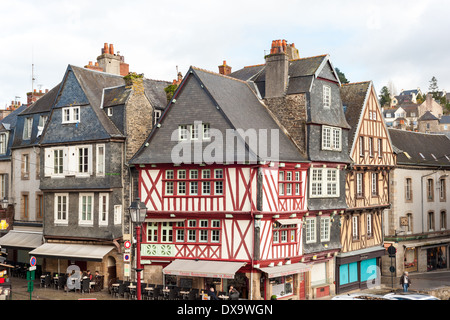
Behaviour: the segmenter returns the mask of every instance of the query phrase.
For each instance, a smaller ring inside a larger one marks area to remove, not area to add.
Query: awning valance
[[[292,263],[294,264],[290,264],[279,266],[260,268],[258,269],[267,274],[268,278],[272,278],[290,275],[305,272],[310,271],[312,265],[308,265],[303,263]]]
[[[104,256],[116,247],[112,246],[92,245],[69,244],[55,243],[45,243],[39,247],[29,252],[30,255],[58,259],[58,258],[65,259],[95,261],[102,261]]]
[[[282,225],[287,225],[300,224],[302,223],[302,219],[297,219],[297,218],[295,219],[277,219],[276,221]]]
[[[43,240],[43,236],[42,232],[38,232],[20,231],[10,230],[7,234],[0,238],[0,247],[4,248],[25,249],[33,249],[38,247],[42,245]]]
[[[163,269],[163,273],[167,275],[192,276],[197,277],[220,278],[233,279],[237,271],[247,263],[241,262],[233,262],[213,261],[197,260],[199,261],[191,260],[186,260],[178,259],[169,264],[168,266]]]
[[[182,222],[186,220],[187,219],[179,218],[149,218],[145,219],[145,222],[157,222],[155,223],[164,222]]]

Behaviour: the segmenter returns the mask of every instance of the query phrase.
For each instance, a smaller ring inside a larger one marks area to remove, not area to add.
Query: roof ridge
[[[294,61],[303,60],[315,58],[321,57],[325,57],[329,55],[330,54],[321,54],[323,55],[319,55],[308,57],[304,57],[295,59],[289,60],[290,62]]]
[[[369,80],[365,81],[362,81],[349,83],[345,83],[340,86],[348,86],[353,85],[364,84],[372,82]]]
[[[232,80],[237,81],[243,83],[247,83],[246,81],[235,78],[225,75],[208,70],[201,68],[193,66],[190,66],[195,70],[202,71],[208,73],[219,76]]]

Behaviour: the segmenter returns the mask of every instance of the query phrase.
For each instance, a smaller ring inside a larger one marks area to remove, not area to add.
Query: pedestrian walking
[[[411,284],[411,281],[408,275],[408,272],[405,271],[403,275],[401,276],[400,280],[400,284],[401,284],[403,288],[403,292],[408,292],[408,289]]]

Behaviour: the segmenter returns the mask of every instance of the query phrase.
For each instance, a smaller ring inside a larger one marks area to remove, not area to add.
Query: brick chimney
[[[93,70],[105,72],[118,75],[125,76],[129,74],[129,64],[125,63],[123,56],[119,55],[118,51],[116,55],[114,52],[114,45],[112,44],[105,43],[101,51],[101,55],[97,57],[97,61],[94,66],[91,61],[85,67],[85,68]]]
[[[265,73],[266,71],[265,80],[265,98],[271,98],[280,97],[284,95],[287,87],[288,81],[288,74],[289,58],[287,52],[287,45],[285,40],[273,40],[272,45],[270,50],[270,54],[265,57],[266,62]]]
[[[224,60],[222,65],[220,65],[218,66],[219,70],[219,73],[223,75],[229,75],[231,72],[232,67],[227,65],[225,60]]]
[[[45,93],[41,91],[40,89],[38,93],[36,89],[35,88],[33,92],[28,92],[27,95],[27,105],[29,106],[33,103],[37,101],[39,99],[46,93],[48,92],[48,89],[45,90]]]

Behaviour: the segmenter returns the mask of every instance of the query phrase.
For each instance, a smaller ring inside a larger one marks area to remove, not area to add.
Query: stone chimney
[[[225,59],[223,62],[223,65],[218,66],[219,70],[219,73],[223,75],[229,75],[231,72],[232,67],[227,65]]]
[[[45,90],[45,93],[40,90],[39,89],[39,93],[35,88],[33,92],[28,92],[27,95],[27,104],[29,107],[32,103],[36,102],[39,99],[46,93],[48,92],[48,89]]]
[[[265,57],[266,62],[265,73],[266,71],[265,80],[265,98],[271,98],[280,97],[284,95],[287,87],[288,81],[288,74],[289,58],[287,52],[287,45],[285,40],[274,40],[271,47],[270,54]]]
[[[104,43],[104,47],[101,50],[101,55],[97,57],[97,61],[94,66],[91,61],[85,67],[85,68],[93,70],[105,72],[118,75],[125,76],[129,74],[129,64],[125,63],[123,56],[119,55],[118,51],[116,55],[114,52],[114,45],[112,44]]]

